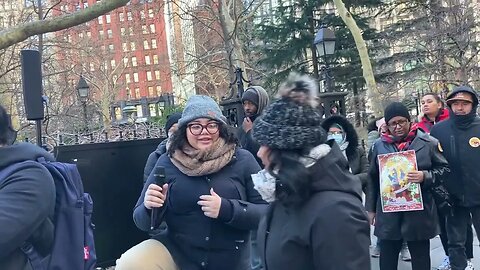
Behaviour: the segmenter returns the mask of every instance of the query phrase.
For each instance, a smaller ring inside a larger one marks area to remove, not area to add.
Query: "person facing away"
[[[262,191],[262,197],[272,202],[268,213],[259,224],[257,240],[265,270],[331,270],[335,269],[352,270],[370,270],[369,248],[370,238],[368,220],[361,201],[361,183],[348,171],[348,163],[337,144],[331,140],[327,142],[327,135],[321,124],[322,118],[317,107],[317,83],[309,77],[291,73],[286,82],[280,87],[278,99],[268,106],[263,115],[254,122],[253,136],[261,146],[257,154],[266,168],[254,177],[257,189]]]
[[[240,146],[245,149],[252,153],[261,167],[263,167],[260,159],[256,155],[260,146],[253,140],[251,131],[253,126],[253,123],[257,117],[261,115],[265,107],[268,105],[269,99],[268,93],[262,87],[258,86],[251,86],[243,93],[242,98],[242,102],[245,115],[242,125],[238,132],[238,135]]]
[[[333,139],[339,146],[342,153],[347,159],[350,168],[350,172],[357,177],[362,186],[362,190],[366,190],[366,186],[368,181],[368,172],[369,164],[364,150],[358,143],[358,136],[356,131],[352,124],[347,119],[341,115],[334,115],[325,119],[322,123],[323,128],[328,131],[328,139]]]
[[[167,154],[160,157],[155,166],[165,167],[166,183],[162,185],[154,184],[153,172],[149,177],[134,209],[133,217],[136,226],[143,231],[150,231],[152,209],[158,210],[155,226],[165,221],[167,225],[167,230],[139,244],[127,251],[117,260],[116,270],[134,269],[139,270],[170,269],[193,270],[205,269],[210,270],[223,269],[248,270],[250,266],[250,231],[257,228],[259,220],[266,210],[267,204],[253,187],[251,175],[257,173],[260,169],[254,157],[247,151],[236,146],[236,138],[214,100],[206,96],[195,95],[189,98],[178,124],[178,129],[173,135],[167,146]]]
[[[55,190],[54,181],[48,170],[35,160],[42,157],[49,161],[53,161],[54,157],[41,148],[28,143],[13,144],[16,137],[16,133],[11,126],[10,119],[4,108],[0,105],[0,175],[4,176],[0,180],[0,270],[23,270],[32,269],[26,256],[21,249],[27,241],[43,256],[49,254],[53,245],[54,229],[53,224],[48,217],[53,216],[55,204]]]
[[[448,109],[444,108],[443,102],[437,94],[433,93],[427,93],[423,95],[421,102],[422,112],[423,115],[418,123],[418,127],[422,129],[425,133],[430,133],[431,128],[437,123],[441,121],[445,120],[449,118],[449,113]]]
[[[162,141],[158,146],[155,151],[151,153],[148,157],[144,170],[144,184],[152,171],[159,157],[167,151],[166,146],[169,139],[176,130],[178,126],[177,121],[181,118],[182,112],[177,112],[167,116],[167,120],[164,129],[168,137]]]
[[[453,90],[453,92],[447,96],[447,105],[451,111],[449,119],[441,122],[433,126],[431,130],[431,135],[438,139],[440,143],[439,148],[450,164],[451,172],[451,176],[445,180],[445,186],[454,200],[453,215],[447,216],[447,223],[446,227],[448,238],[449,248],[448,250],[451,269],[456,270],[467,268],[467,257],[465,251],[465,243],[467,235],[467,229],[471,220],[478,234],[480,227],[480,179],[478,171],[478,167],[480,163],[480,119],[476,112],[478,105],[478,97],[476,92],[470,86],[459,86]]]
[[[401,249],[403,240],[407,242],[411,257],[412,270],[431,270],[430,251],[430,239],[439,234],[438,223],[436,209],[430,188],[442,181],[448,172],[448,164],[438,149],[438,141],[418,128],[416,124],[411,124],[409,110],[402,103],[393,102],[384,109],[384,117],[389,131],[374,143],[369,173],[370,177],[366,199],[366,207],[372,225],[375,225],[374,233],[380,241],[380,270],[395,270],[398,266],[398,255]],[[381,203],[380,174],[378,160],[379,155],[414,150],[415,152],[418,170],[406,173],[407,182],[420,184],[423,204],[423,210],[400,212],[383,212]]]

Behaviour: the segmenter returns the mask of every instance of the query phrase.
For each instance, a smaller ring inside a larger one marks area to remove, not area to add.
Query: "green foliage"
[[[182,112],[184,108],[183,106],[177,106],[170,106],[166,107],[163,109],[162,110],[161,116],[150,117],[152,118],[149,120],[157,124],[162,127],[165,126],[167,119],[168,116],[174,113],[178,112]]]
[[[312,73],[315,65],[324,65],[324,59],[318,59],[319,63],[314,63],[312,57],[314,50],[313,41],[316,33],[322,24],[335,31],[336,38],[336,54],[328,59],[338,89],[344,89],[349,88],[352,80],[357,80],[360,89],[364,85],[360,60],[353,37],[341,18],[326,9],[324,5],[333,1],[303,0],[281,6],[276,9],[273,17],[267,17],[257,27],[255,33],[256,38],[262,42],[256,46],[261,56],[256,65],[267,74],[265,81],[265,88],[276,89],[279,83],[292,71],[297,71],[305,73]],[[369,17],[368,12],[355,14],[353,10],[368,10],[383,4],[378,0],[344,1],[359,26],[363,31],[363,36],[366,41],[376,39],[376,33],[374,29],[370,28],[368,23]]]

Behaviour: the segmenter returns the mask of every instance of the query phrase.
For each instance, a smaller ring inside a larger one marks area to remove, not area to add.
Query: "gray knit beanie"
[[[302,76],[294,73],[290,75],[288,79],[280,88],[278,92],[280,99],[273,102],[266,108],[263,115],[254,122],[253,133],[254,139],[261,145],[266,145],[272,148],[284,150],[307,149],[321,144],[325,142],[327,138],[327,134],[321,125],[322,119],[318,109],[316,108],[318,104],[317,99],[318,90],[316,81],[305,75]]]
[[[179,128],[196,119],[203,118],[207,118],[215,120],[223,124],[227,125],[226,118],[222,113],[219,106],[211,97],[200,95],[194,95],[189,98],[184,109],[182,113],[182,117],[178,121]]]

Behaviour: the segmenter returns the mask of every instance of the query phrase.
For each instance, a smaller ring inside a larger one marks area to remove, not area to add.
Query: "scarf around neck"
[[[233,157],[236,149],[235,144],[227,144],[223,138],[219,138],[208,150],[199,150],[194,148],[187,143],[182,149],[178,149],[169,157],[172,162],[180,171],[188,176],[202,176],[211,174],[219,171],[229,163]]]
[[[410,130],[406,137],[402,138],[397,137],[392,135],[389,131],[381,136],[381,140],[387,143],[391,144],[395,144],[398,150],[401,151],[407,150],[413,140],[416,136],[418,128],[418,126],[416,123],[412,123],[410,129]]]

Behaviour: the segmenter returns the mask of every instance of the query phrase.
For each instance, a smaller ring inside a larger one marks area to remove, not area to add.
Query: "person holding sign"
[[[376,226],[374,233],[380,240],[381,247],[380,254],[380,270],[396,270],[398,265],[398,257],[403,241],[407,242],[412,258],[412,270],[427,270],[431,269],[429,240],[439,234],[438,220],[432,195],[429,189],[440,182],[449,170],[447,161],[438,150],[438,141],[418,128],[416,124],[412,123],[408,109],[402,103],[394,102],[385,108],[384,115],[388,130],[373,146],[369,175],[371,182],[368,186],[366,205],[371,224]]]

